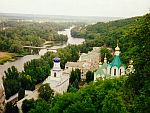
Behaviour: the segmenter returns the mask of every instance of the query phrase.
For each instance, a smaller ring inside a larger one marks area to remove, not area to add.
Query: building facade
[[[94,74],[94,80],[95,80],[99,78],[103,78],[101,79],[107,78],[111,78],[118,77],[124,75],[125,75],[126,71],[126,69],[125,64],[124,66],[121,60],[119,54],[120,56],[120,49],[118,45],[118,43],[116,49],[115,47],[115,52],[114,57],[111,63],[107,63],[107,59],[105,54],[104,62],[103,65],[100,61],[99,67],[95,73]]]
[[[65,92],[67,92],[67,91],[69,84],[69,74],[64,74],[63,71],[60,66],[60,58],[57,58],[57,57],[53,59],[54,63],[54,65],[52,69],[51,70],[51,76],[48,77],[43,83],[43,84],[48,83],[50,85],[51,89],[53,89],[55,93],[62,94]]]
[[[97,69],[99,65],[100,64],[96,61],[99,61],[99,57],[100,47],[93,47],[93,50],[88,52],[89,53],[82,53],[80,56],[79,60],[76,62],[67,62],[65,66],[65,71],[69,73],[71,73],[72,70],[79,69],[81,70],[81,78],[82,80],[86,79],[86,73],[89,71],[93,71]]]

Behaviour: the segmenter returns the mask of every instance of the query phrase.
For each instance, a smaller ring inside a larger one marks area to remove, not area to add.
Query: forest
[[[49,87],[45,86],[50,91],[45,93],[46,97],[48,93],[52,96],[47,98],[46,100],[42,93],[38,100],[25,100],[23,103],[22,109],[24,113],[87,113],[149,113],[150,111],[150,74],[150,37],[150,13],[140,17],[135,17],[127,19],[114,21],[106,23],[102,23],[100,22],[96,24],[83,27],[78,28],[80,29],[75,28],[75,32],[80,33],[77,35],[82,35],[81,37],[86,39],[86,41],[83,45],[75,46],[69,46],[63,49],[59,49],[57,53],[48,53],[41,58],[37,61],[33,60],[25,64],[25,71],[19,74],[14,67],[5,72],[7,77],[4,80],[4,87],[9,91],[13,87],[5,80],[10,80],[14,87],[20,85],[25,87],[21,87],[27,90],[27,84],[30,85],[30,80],[34,85],[40,83],[49,73],[49,71],[53,64],[51,59],[57,56],[61,58],[61,67],[64,68],[67,61],[77,61],[79,57],[79,52],[86,52],[95,46],[103,46],[110,47],[114,48],[116,44],[116,40],[118,39],[122,54],[121,55],[123,62],[127,62],[130,58],[133,59],[134,63],[135,72],[118,78],[113,79],[99,80],[95,82],[87,80],[87,83],[83,86],[79,88],[77,86],[80,79],[80,74],[79,70],[73,70],[70,79],[70,86],[67,93],[63,95],[57,95],[54,97],[53,92]],[[16,77],[18,81],[22,83],[14,82]],[[27,78],[26,79],[20,80],[22,76]],[[15,73],[16,76],[12,76],[11,73]],[[10,107],[7,111],[14,109]],[[8,98],[10,97],[9,92],[7,97]],[[90,75],[93,75],[92,71]],[[39,77],[38,75],[43,75]],[[75,34],[71,34],[75,36]],[[36,73],[40,73],[37,75]],[[17,90],[19,91],[19,87]],[[26,80],[28,81],[22,81]],[[16,85],[13,84],[16,83]]]
[[[67,28],[73,24],[69,23],[53,23],[47,22],[43,23],[31,22],[23,22],[11,21],[7,21],[5,22],[1,22],[0,25],[0,51],[5,51],[22,54],[25,53],[23,46],[42,46],[45,41],[67,41],[67,36],[63,35],[59,35],[56,31],[63,30],[66,28]]]
[[[129,32],[135,32],[131,30],[134,28],[135,29],[139,24],[142,17],[133,17],[131,18],[130,18],[119,20],[107,22],[108,23],[98,22],[97,24],[85,26],[78,26],[72,29],[71,34],[73,37],[84,38],[86,39],[86,43],[82,45],[81,52],[87,52],[93,48],[91,47],[101,47],[101,46],[113,48],[113,50],[116,46],[117,40],[119,40],[119,46],[121,49],[121,53],[122,51],[121,57],[125,64],[127,64],[129,60],[130,57],[131,59],[134,52],[136,48],[137,47],[133,46],[131,39],[131,33]],[[131,54],[132,51],[132,55]]]

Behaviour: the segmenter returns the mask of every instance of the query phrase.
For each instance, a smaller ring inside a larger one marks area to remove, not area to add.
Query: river
[[[71,29],[74,28],[74,26],[69,28],[69,29],[65,29],[64,31],[58,31],[58,34],[63,34],[63,35],[67,35],[68,39],[66,44],[60,45],[59,46],[54,46],[49,49],[59,49],[59,48],[63,48],[70,44],[70,45],[79,45],[79,44],[82,44],[86,40],[82,38],[75,38],[71,36]],[[44,55],[48,51],[50,51],[46,49],[42,49],[39,51],[39,55]],[[56,52],[55,50],[53,50],[53,52]],[[50,50],[51,51],[51,50]]]
[[[39,55],[27,55],[23,57],[19,58],[16,60],[12,62],[8,62],[3,65],[0,65],[0,83],[1,81],[2,76],[4,76],[4,71],[13,66],[15,66],[20,72],[23,71],[24,68],[23,67],[24,63],[33,59],[37,59],[41,57],[41,55],[43,55],[48,51],[45,49],[41,49],[39,53]],[[68,28],[70,29],[66,29],[63,31],[58,31],[58,35],[59,34],[67,35],[68,39],[67,44],[66,44],[59,46],[54,46],[50,48],[55,49],[66,47],[68,44],[74,44],[76,45],[81,44],[86,40],[79,38],[75,38],[71,37],[71,30],[73,27]]]
[[[75,27],[71,27],[68,29],[63,30],[65,31],[58,31],[58,35],[59,34],[67,35],[68,38],[67,45],[70,44],[78,45],[83,43],[85,40],[86,39],[78,38],[71,37],[71,29]]]

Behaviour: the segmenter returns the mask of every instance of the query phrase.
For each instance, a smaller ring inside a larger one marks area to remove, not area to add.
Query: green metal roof
[[[122,64],[122,62],[119,56],[117,55],[115,55],[112,61],[109,65],[112,67],[115,66],[119,68]]]
[[[107,63],[103,63],[102,68],[104,68],[102,69],[107,68]]]
[[[105,77],[107,75],[105,74],[103,69],[107,68],[107,63],[103,63],[103,65],[97,69],[96,74],[96,75],[100,75],[101,77]]]
[[[102,67],[99,67],[96,72],[96,75],[100,74],[98,75],[104,75],[104,72]]]

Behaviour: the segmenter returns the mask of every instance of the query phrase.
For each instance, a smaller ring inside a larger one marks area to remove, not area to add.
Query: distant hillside
[[[74,37],[83,38],[86,40],[86,44],[83,45],[85,46],[84,49],[80,52],[87,52],[93,47],[102,46],[104,45],[108,47],[115,48],[116,46],[116,41],[119,40],[119,47],[121,48],[121,52],[122,52],[121,56],[123,60],[123,62],[128,63],[129,58],[133,57],[129,51],[130,48],[132,52],[133,50],[131,49],[134,49],[132,44],[130,40],[130,37],[132,36],[128,36],[129,33],[127,32],[132,29],[139,25],[140,21],[139,20],[144,17],[133,17],[131,18],[130,18],[118,20],[113,21],[105,23],[103,22],[98,22],[98,23],[86,26],[77,26],[71,30],[71,35]]]
[[[8,20],[19,21],[17,20],[36,21],[46,21],[50,22],[48,21],[53,22],[88,22],[92,23],[99,22],[106,22],[115,20],[122,19],[118,17],[92,17],[88,16],[90,17],[86,16],[72,16],[56,15],[41,15],[27,14],[23,14],[7,13],[0,13],[0,17],[2,18],[2,17]]]

